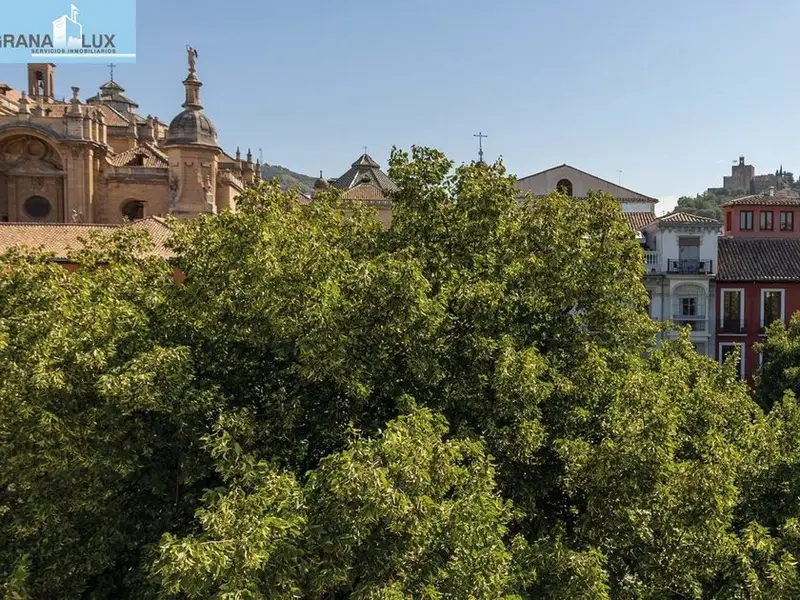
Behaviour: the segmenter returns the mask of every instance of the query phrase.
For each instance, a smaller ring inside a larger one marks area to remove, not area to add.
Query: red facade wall
[[[800,207],[775,205],[770,206],[760,205],[735,205],[724,209],[724,235],[740,238],[760,238],[769,237],[792,238],[800,238]],[[744,211],[752,212],[752,230],[741,229],[740,214]],[[761,229],[760,212],[772,212],[772,229]],[[793,225],[791,230],[781,230],[781,212],[792,213],[792,221]]]
[[[716,295],[717,331],[715,352],[719,359],[720,344],[727,343],[745,343],[744,360],[744,371],[746,379],[751,379],[760,364],[759,355],[752,346],[763,340],[764,336],[759,333],[761,325],[761,315],[762,289],[784,289],[784,322],[788,322],[789,318],[796,312],[800,310],[800,282],[722,282],[718,281],[716,285]],[[721,327],[723,315],[722,304],[722,294],[725,289],[744,289],[744,312],[745,334],[721,333]]]

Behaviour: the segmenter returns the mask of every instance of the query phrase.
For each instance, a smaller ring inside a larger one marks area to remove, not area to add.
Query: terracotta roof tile
[[[800,196],[797,192],[789,190],[779,190],[771,197],[769,193],[752,195],[738,198],[722,204],[721,207],[727,207],[743,205],[787,206],[800,206]]]
[[[800,281],[800,239],[772,238],[757,239],[720,237],[718,248],[718,281]]]
[[[148,144],[143,144],[127,150],[113,156],[108,159],[111,164],[117,166],[141,166],[151,168],[168,168],[169,164],[166,155],[159,150]]]
[[[97,106],[102,110],[107,126],[112,127],[127,127],[130,123],[124,116],[112,107],[104,104],[98,104]]]
[[[163,218],[154,216],[135,221],[130,226],[132,227],[145,229],[154,245],[154,252],[158,255],[167,258],[175,255],[172,251],[166,247],[169,240],[172,234],[172,230]]]
[[[715,225],[722,225],[720,222],[712,218],[705,217],[688,213],[680,212],[675,212],[658,218],[658,222],[675,223],[693,223]]]
[[[637,231],[642,229],[651,223],[656,219],[656,215],[652,212],[623,212],[623,217],[626,219],[631,230]]]
[[[71,252],[81,248],[84,240],[88,238],[91,232],[111,232],[126,225],[81,224],[0,223],[0,253],[15,247],[34,249],[40,248],[47,252],[53,253],[57,260],[65,260]],[[167,258],[173,255],[165,245],[171,231],[162,218],[150,217],[126,226],[146,229],[154,245],[153,254]]]
[[[386,200],[384,193],[379,187],[371,183],[362,183],[347,190],[342,194],[341,199],[375,201]]]

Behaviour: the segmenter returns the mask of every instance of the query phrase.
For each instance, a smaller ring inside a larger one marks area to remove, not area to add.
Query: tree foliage
[[[691,214],[715,219],[722,222],[723,218],[723,212],[720,205],[732,199],[729,195],[716,193],[709,191],[693,196],[683,196],[678,199],[677,205],[677,209]]]
[[[7,598],[265,598],[353,599],[793,598],[797,595],[799,410],[791,393],[792,341],[769,337],[786,361],[764,412],[728,366],[697,356],[685,336],[655,348],[655,326],[646,314],[642,254],[612,198],[598,193],[580,202],[559,194],[519,201],[517,187],[500,164],[455,166],[435,149],[415,148],[393,153],[390,174],[397,184],[391,228],[383,228],[362,204],[343,204],[335,189],[305,207],[276,184],[263,184],[240,197],[238,212],[174,223],[175,263],[142,256],[143,239],[128,231],[92,241],[75,257],[81,268],[71,273],[37,253],[10,252],[0,259],[0,544],[0,586]],[[171,277],[176,266],[186,277],[178,286]]]

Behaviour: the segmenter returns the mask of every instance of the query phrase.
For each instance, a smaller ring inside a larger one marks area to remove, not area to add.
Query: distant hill
[[[317,178],[311,176],[295,172],[283,166],[264,164],[261,171],[262,178],[269,181],[273,180],[277,178],[285,190],[293,187],[298,186],[303,193],[310,195],[313,191],[313,185]]]

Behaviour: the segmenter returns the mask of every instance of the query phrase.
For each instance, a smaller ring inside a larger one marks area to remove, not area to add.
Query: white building
[[[716,310],[714,280],[717,269],[717,247],[723,224],[713,219],[677,212],[656,219],[642,228],[646,270],[645,284],[651,299],[649,310],[651,317],[658,321],[669,321],[677,325],[690,325],[692,332],[691,336],[698,353],[714,356]]]

